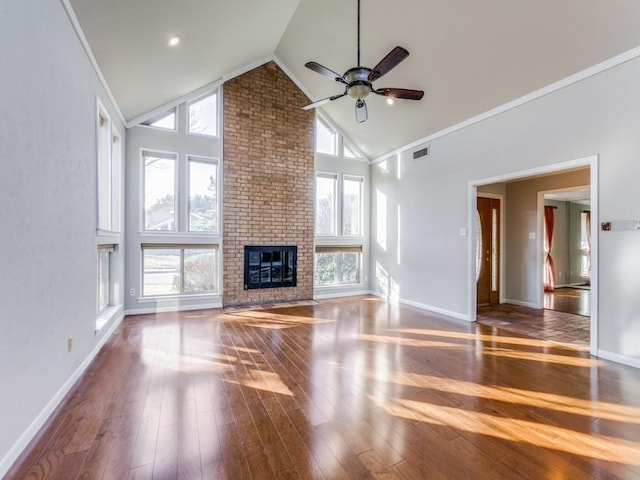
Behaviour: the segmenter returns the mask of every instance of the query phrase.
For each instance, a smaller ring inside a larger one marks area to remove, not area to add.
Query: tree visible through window
[[[174,248],[164,248],[158,245],[143,247],[143,296],[154,296],[205,293],[212,293],[217,291],[217,283],[216,260],[217,248],[200,246],[195,248],[179,246]]]
[[[333,174],[328,174],[318,173],[316,177],[316,235],[336,235],[337,231],[337,175]]]
[[[343,179],[343,194],[342,215],[343,235],[348,236],[348,235],[357,236],[362,235],[362,216],[363,178],[345,175]]]
[[[360,283],[361,255],[361,247],[316,247],[315,262],[315,286],[344,285]]]
[[[188,104],[188,133],[212,136],[217,136],[217,94],[213,93]]]
[[[175,165],[176,161],[175,156],[162,155],[144,151],[144,230],[176,231],[175,194],[175,178],[176,170]]]
[[[194,232],[216,232],[218,223],[217,200],[217,163],[200,159],[190,158],[189,161],[189,231]]]

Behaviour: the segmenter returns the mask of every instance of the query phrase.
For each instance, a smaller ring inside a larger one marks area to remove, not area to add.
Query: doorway
[[[508,325],[529,326],[532,332],[548,336],[551,326],[564,326],[567,316],[584,319],[586,339],[583,347],[595,355],[598,351],[598,284],[597,229],[598,221],[597,200],[598,156],[593,156],[469,182],[468,211],[468,249],[471,266],[468,277],[469,285],[468,295],[469,321],[475,321],[485,316],[487,309],[492,312],[504,310],[494,323],[502,328]],[[543,231],[543,215],[536,212],[543,212],[543,196],[539,195],[536,203],[536,193],[562,187],[565,179],[556,179],[564,175],[586,170],[588,174],[587,181],[591,199],[591,249],[594,253],[590,261],[590,309],[591,317],[586,317],[544,309],[543,272],[544,268]],[[477,254],[479,229],[478,197],[484,196],[484,192],[495,192],[505,196],[501,205],[502,212],[506,211],[505,200],[509,196],[509,219],[505,218],[502,223],[509,226],[509,231],[503,234],[501,245],[502,261],[497,278],[501,280],[500,305],[481,306],[478,288],[478,273],[479,267]],[[529,323],[522,321],[525,316]],[[508,255],[508,263],[504,260]]]
[[[477,227],[476,238],[476,265],[477,305],[490,305],[500,303],[500,258],[501,244],[500,240],[501,224],[501,199],[477,196],[476,223]]]
[[[591,295],[590,288],[591,280],[591,202],[589,185],[541,192],[543,198],[544,219],[543,224],[544,249],[542,253],[545,259],[545,265],[543,282],[544,286],[544,309],[590,317]]]

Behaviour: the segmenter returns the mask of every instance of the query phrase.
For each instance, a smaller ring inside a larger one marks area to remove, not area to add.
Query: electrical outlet
[[[73,338],[71,337],[70,336],[67,340],[67,348],[68,352],[71,352],[73,348]]]
[[[130,291],[130,296],[135,296],[136,292],[135,293],[135,288],[131,288]]]

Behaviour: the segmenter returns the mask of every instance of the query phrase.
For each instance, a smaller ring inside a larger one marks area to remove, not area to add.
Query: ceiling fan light
[[[348,90],[348,95],[356,100],[360,100],[366,97],[370,92],[370,86],[366,84],[356,84],[350,86]]]
[[[389,105],[393,105],[394,103],[394,102],[393,98],[389,97],[386,99],[386,103]]]

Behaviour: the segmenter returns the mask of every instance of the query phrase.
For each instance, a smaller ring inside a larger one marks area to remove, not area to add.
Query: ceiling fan
[[[356,119],[359,124],[366,121],[368,117],[366,104],[364,98],[373,93],[393,99],[421,100],[425,92],[418,90],[395,88],[385,88],[375,89],[372,83],[393,69],[410,54],[404,47],[397,46],[392,50],[373,68],[360,66],[360,0],[358,0],[357,29],[357,66],[346,71],[344,75],[340,75],[326,67],[316,62],[305,63],[305,67],[346,86],[343,93],[331,96],[301,107],[305,110],[315,108],[348,95],[356,101],[355,105]]]

